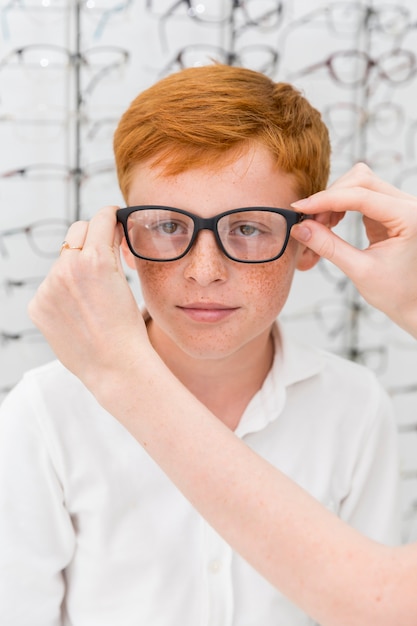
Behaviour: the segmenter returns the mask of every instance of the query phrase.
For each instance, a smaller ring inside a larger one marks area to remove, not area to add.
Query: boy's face
[[[265,340],[275,319],[286,301],[295,269],[309,269],[317,262],[314,254],[291,239],[283,256],[273,262],[257,264],[238,263],[227,258],[219,249],[212,232],[203,230],[186,256],[176,261],[164,262],[150,262],[133,257],[124,242],[123,251],[128,265],[137,270],[145,303],[152,319],[152,337],[154,341],[174,345],[193,358],[221,358],[230,356],[246,348],[254,349]],[[264,146],[257,146],[222,168],[214,171],[206,167],[187,171],[178,175],[168,177],[161,175],[161,170],[141,164],[135,168],[128,197],[128,205],[165,205],[189,211],[202,217],[211,217],[227,210],[251,206],[290,208],[290,203],[298,198],[293,177],[275,167],[271,156]]]

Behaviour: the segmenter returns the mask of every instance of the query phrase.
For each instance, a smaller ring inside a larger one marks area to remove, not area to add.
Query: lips
[[[187,317],[196,322],[215,323],[223,320],[231,316],[238,308],[215,302],[207,302],[205,303],[200,302],[196,303],[192,303],[178,307]]]

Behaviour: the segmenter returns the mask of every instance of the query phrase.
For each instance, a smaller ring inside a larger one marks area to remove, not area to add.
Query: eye
[[[253,225],[250,224],[246,224],[239,227],[240,232],[245,236],[251,236],[257,234],[260,230]]]
[[[236,223],[238,224],[233,224],[230,230],[231,235],[241,236],[247,238],[262,234],[264,228],[262,225],[254,223]]]
[[[171,221],[170,222],[166,222],[162,223],[159,225],[159,229],[163,232],[167,234],[175,234],[177,231],[179,227],[175,222]]]
[[[168,220],[162,221],[156,221],[147,225],[147,228],[157,235],[182,235],[187,234],[189,229],[187,224],[180,222],[182,221]]]

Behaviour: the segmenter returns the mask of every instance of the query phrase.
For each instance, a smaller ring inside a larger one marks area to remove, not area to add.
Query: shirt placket
[[[203,549],[203,561],[205,585],[204,593],[205,599],[203,610],[203,615],[202,626],[232,626],[233,610],[232,558],[232,549],[206,522],[202,521]]]

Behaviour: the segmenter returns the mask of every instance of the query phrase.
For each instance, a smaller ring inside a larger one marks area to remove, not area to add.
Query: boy
[[[137,271],[146,307],[144,316],[151,345],[175,376],[219,419],[262,456],[295,480],[329,508],[365,534],[386,543],[397,543],[396,495],[397,475],[394,427],[386,398],[370,372],[354,364],[290,341],[276,320],[288,296],[295,269],[309,270],[318,258],[288,236],[299,215],[287,210],[293,201],[326,187],[330,152],[327,131],[319,115],[295,89],[248,70],[219,65],[185,70],[162,80],[135,99],[120,121],[114,143],[119,182],[129,209],[118,212],[126,237],[122,245],[126,263]],[[13,626],[115,626],[139,624],[168,626],[281,624],[303,626],[312,622],[245,563],[200,517],[129,434],[58,361],[29,373],[3,404],[0,437],[1,551],[0,589],[7,590],[0,602],[0,622]],[[88,224],[78,222],[71,227],[56,272],[77,291],[72,265],[85,262],[85,274],[99,261],[88,253]],[[101,325],[62,318],[67,334],[75,324],[85,330],[85,350]],[[98,338],[104,345],[112,342],[113,325]],[[129,323],[117,313],[113,324]]]

